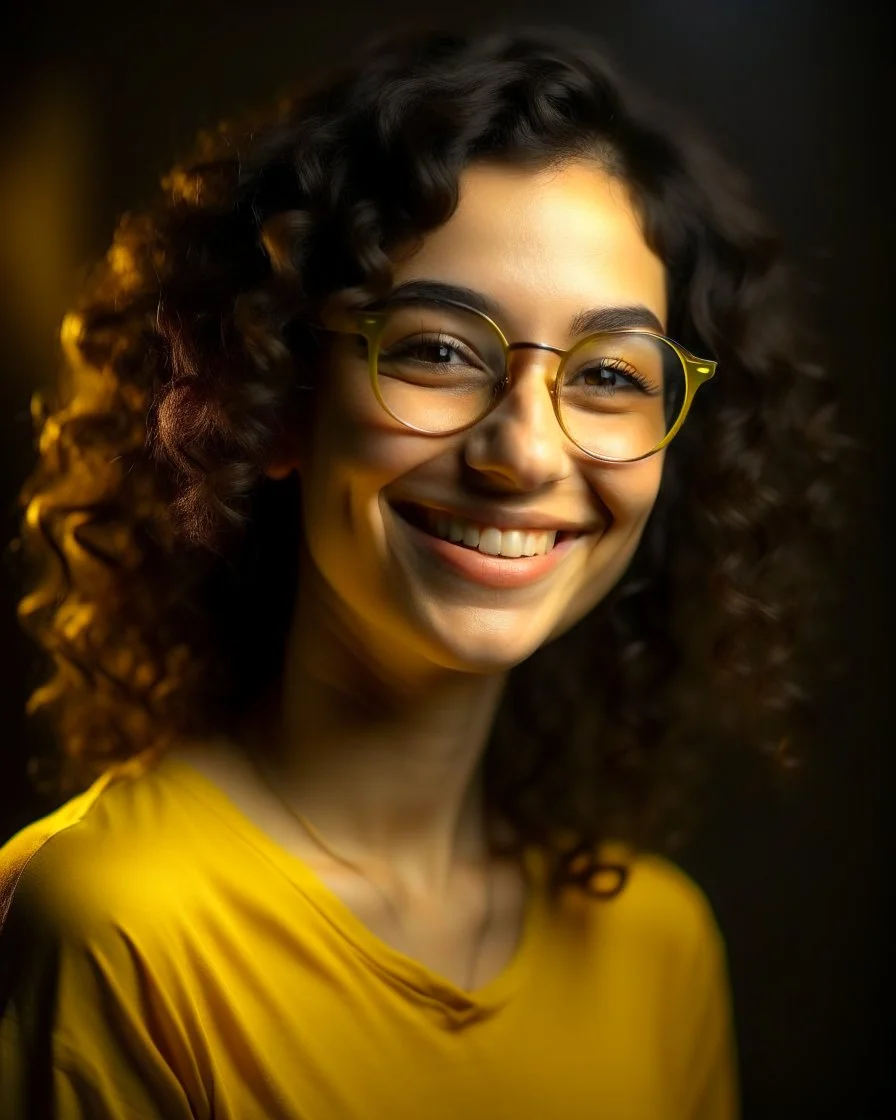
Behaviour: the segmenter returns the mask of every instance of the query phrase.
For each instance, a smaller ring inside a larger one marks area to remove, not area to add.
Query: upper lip
[[[394,503],[399,512],[405,506],[467,521],[486,527],[493,527],[502,531],[511,530],[528,530],[579,533],[596,531],[600,526],[595,525],[584,525],[555,516],[536,512],[509,511],[492,506],[479,506],[473,511],[441,504],[407,500]]]

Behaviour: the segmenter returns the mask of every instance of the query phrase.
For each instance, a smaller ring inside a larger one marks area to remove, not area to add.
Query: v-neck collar
[[[372,967],[403,987],[411,997],[426,1002],[436,1002],[452,1012],[452,1018],[464,1020],[490,1014],[506,1003],[524,981],[536,959],[546,920],[546,900],[544,892],[544,860],[538,848],[528,847],[523,854],[524,868],[530,885],[521,937],[514,954],[503,970],[479,989],[469,993],[422,963],[390,946],[370,930],[305,861],[283,847],[246,815],[220,786],[183,758],[169,753],[154,765],[159,778],[170,779],[213,812],[237,836],[286,877],[355,950],[361,953]]]

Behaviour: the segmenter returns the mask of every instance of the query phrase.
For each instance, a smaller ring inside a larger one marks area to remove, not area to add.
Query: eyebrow
[[[396,286],[382,304],[390,302],[394,299],[461,303],[481,312],[498,322],[506,321],[509,317],[501,304],[485,294],[467,287],[429,279],[418,279],[404,282]],[[583,309],[573,316],[568,325],[569,335],[575,335],[631,328],[646,327],[664,335],[665,328],[655,314],[646,306],[637,304],[624,306],[608,306]]]

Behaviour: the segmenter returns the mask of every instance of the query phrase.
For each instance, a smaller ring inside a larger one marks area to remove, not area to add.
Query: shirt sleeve
[[[22,874],[0,934],[0,1120],[191,1120],[208,1114],[182,1074],[191,1066],[175,1016],[126,930],[99,911],[70,905],[75,891],[28,866]]]

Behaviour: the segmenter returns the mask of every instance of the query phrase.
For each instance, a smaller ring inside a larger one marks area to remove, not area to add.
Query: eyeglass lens
[[[505,377],[505,354],[501,338],[489,322],[472,311],[440,305],[410,303],[391,306],[377,352],[377,382],[384,405],[395,418],[413,428],[434,434],[456,431],[476,422],[490,407]],[[674,426],[683,408],[686,392],[686,373],[680,357],[667,342],[648,333],[619,332],[587,337],[579,341],[565,361],[558,393],[562,423],[571,439],[590,454],[617,460],[635,459],[653,450]]]

